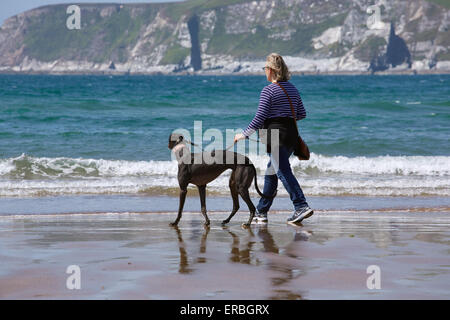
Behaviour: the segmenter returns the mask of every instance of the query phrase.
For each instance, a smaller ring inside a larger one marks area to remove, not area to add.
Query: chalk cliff
[[[81,11],[81,30],[69,30],[66,25],[68,4],[40,7],[9,18],[0,28],[0,72],[93,73],[171,73],[184,72],[213,73],[246,73],[261,72],[265,56],[271,52],[278,52],[285,56],[292,71],[301,72],[354,72],[410,70],[415,71],[450,72],[450,7],[445,1],[405,0],[266,0],[256,1],[234,0],[189,0],[184,2],[153,4],[79,4]],[[410,59],[390,64],[389,57],[394,58],[399,50]]]

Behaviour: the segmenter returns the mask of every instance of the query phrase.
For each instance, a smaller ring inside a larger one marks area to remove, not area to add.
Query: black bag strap
[[[297,131],[298,132],[299,132],[298,129],[297,122],[295,114],[295,110],[294,109],[293,104],[287,92],[283,86],[278,82],[275,82],[284,92],[286,95],[288,99],[290,106],[294,121]],[[299,134],[300,140],[301,138]]]

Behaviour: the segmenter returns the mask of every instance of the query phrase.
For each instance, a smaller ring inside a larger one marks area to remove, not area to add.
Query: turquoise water
[[[256,112],[260,90],[269,83],[262,76],[83,76],[0,75],[0,196],[18,196],[90,193],[146,193],[176,187],[176,166],[171,159],[167,144],[170,133],[177,128],[193,129],[194,120],[202,120],[203,131],[210,128],[227,129],[246,128]],[[310,162],[293,162],[294,171],[303,179],[303,185],[311,195],[449,195],[450,187],[450,75],[417,75],[413,76],[294,76],[291,81],[300,91],[307,113],[307,118],[299,122],[302,135],[314,153]],[[252,159],[257,167],[259,174],[263,174],[267,159],[260,154]],[[225,178],[218,181],[216,187],[219,193],[227,183]]]

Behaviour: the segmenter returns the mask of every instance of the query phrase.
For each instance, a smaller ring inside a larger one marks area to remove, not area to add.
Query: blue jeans
[[[295,176],[293,175],[289,161],[289,157],[293,152],[293,148],[288,148],[280,145],[278,159],[273,153],[269,153],[270,158],[264,180],[264,186],[263,193],[266,195],[273,195],[278,185],[278,179],[280,179],[288,193],[296,211],[308,206],[302,190]],[[273,199],[261,197],[257,207],[258,213],[267,213],[273,203]],[[272,173],[276,171],[276,174]]]

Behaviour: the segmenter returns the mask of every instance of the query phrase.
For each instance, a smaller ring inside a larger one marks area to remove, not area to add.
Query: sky
[[[64,3],[73,4],[86,2],[97,3],[154,3],[182,1],[180,0],[0,0],[0,25],[8,18],[22,12],[38,7],[51,4],[55,4]]]

